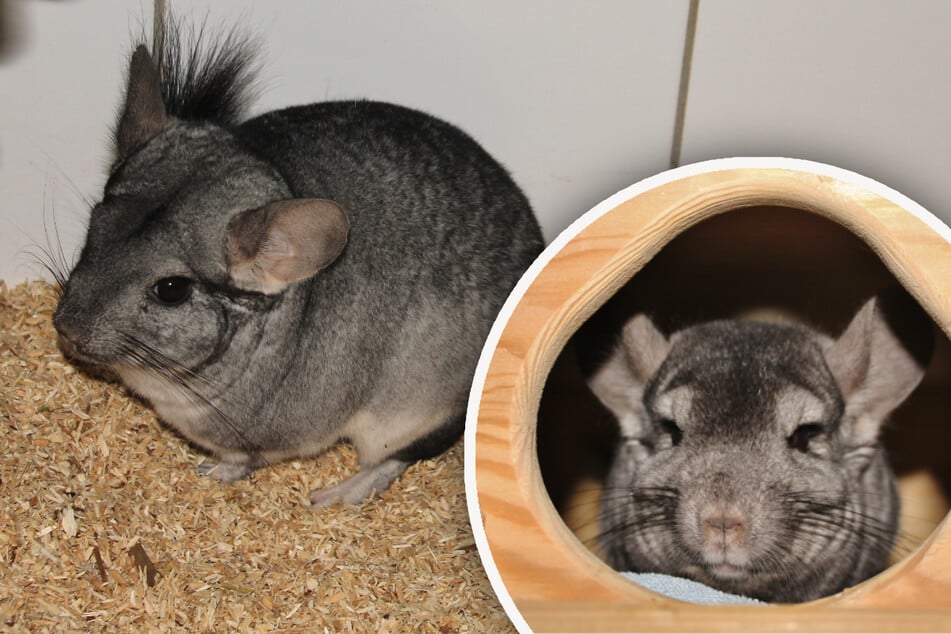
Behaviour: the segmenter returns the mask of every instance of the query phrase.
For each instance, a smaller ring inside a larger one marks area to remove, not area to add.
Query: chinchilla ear
[[[230,278],[237,288],[274,295],[282,291],[290,284],[309,278],[335,260],[345,248],[349,229],[349,222],[342,208],[334,202],[320,199],[294,199],[274,202],[263,207],[242,212],[230,223],[226,249]]]
[[[145,46],[139,46],[133,54],[130,64],[128,83],[125,101],[119,121],[116,137],[117,147],[120,158],[125,158],[161,131],[167,120],[166,109],[163,101],[158,70]]]
[[[906,399],[922,379],[933,349],[933,325],[921,308],[902,289],[891,289],[869,300],[858,312],[842,335],[828,346],[824,352],[828,365],[842,392],[845,402],[845,414],[843,420],[843,432],[848,443],[854,446],[868,445],[876,441],[882,424],[889,414]]]
[[[642,401],[644,386],[666,358],[671,344],[646,315],[637,315],[626,323],[622,330],[620,341],[605,364],[588,380],[591,389],[604,405],[613,413],[620,423],[622,436],[639,437],[642,431],[644,412]]]

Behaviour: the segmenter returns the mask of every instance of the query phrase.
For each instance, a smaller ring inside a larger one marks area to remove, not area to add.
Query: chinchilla
[[[85,245],[66,283],[53,320],[66,353],[79,361],[112,369],[126,385],[150,403],[161,419],[219,459],[205,462],[200,470],[221,481],[233,481],[276,461],[313,455],[346,438],[358,451],[361,471],[344,483],[311,494],[312,504],[355,503],[384,490],[414,461],[436,455],[453,444],[462,430],[469,386],[485,336],[505,297],[544,244],[528,201],[506,171],[469,136],[446,122],[404,107],[368,101],[338,101],[291,107],[242,120],[253,74],[254,44],[236,35],[203,42],[171,24],[159,55],[139,46],[131,56],[127,89],[115,132],[115,160],[100,202],[92,208]]]
[[[803,326],[729,320],[710,322],[686,328],[666,338],[644,314],[633,317],[623,328],[621,339],[607,361],[589,379],[593,391],[618,420],[621,435],[607,475],[600,511],[601,547],[608,563],[617,570],[662,573],[690,578],[722,590],[773,602],[800,602],[832,594],[882,571],[895,538],[899,508],[895,478],[878,439],[883,422],[920,382],[933,348],[933,326],[921,310],[908,296],[890,291],[868,300],[837,340]]]

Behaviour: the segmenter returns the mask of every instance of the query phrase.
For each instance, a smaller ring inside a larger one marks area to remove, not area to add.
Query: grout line
[[[160,58],[161,54],[164,49],[164,29],[166,22],[167,11],[166,0],[153,0],[153,26],[152,53],[153,59],[159,68],[162,66]]]
[[[677,168],[680,164],[688,93],[698,13],[700,0],[689,0],[689,4],[678,95],[672,143],[670,159],[670,168]]]

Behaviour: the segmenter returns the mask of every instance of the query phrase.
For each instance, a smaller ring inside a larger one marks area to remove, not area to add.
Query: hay
[[[158,422],[151,411],[116,385],[96,380],[77,371],[59,354],[50,320],[56,297],[50,286],[37,282],[10,290],[0,283],[0,406],[5,445],[0,467],[0,629],[25,632],[93,630],[125,631],[512,632],[483,572],[470,530],[465,505],[461,443],[441,457],[415,465],[381,498],[357,507],[307,508],[307,492],[345,478],[356,469],[356,456],[350,447],[339,447],[315,459],[284,464],[258,471],[251,479],[227,486],[194,473],[203,456]]]

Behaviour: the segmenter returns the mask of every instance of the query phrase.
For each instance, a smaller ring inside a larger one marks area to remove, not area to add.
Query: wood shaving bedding
[[[4,447],[0,469],[0,629],[16,632],[71,631],[411,632],[513,632],[482,569],[466,513],[461,442],[441,457],[414,465],[382,497],[357,507],[308,508],[307,492],[342,480],[356,471],[356,454],[349,446],[340,446],[314,459],[295,461],[260,470],[251,479],[228,485],[195,474],[203,455],[157,421],[153,413],[118,385],[86,376],[62,359],[50,320],[57,297],[52,286],[38,282],[9,289],[0,282],[0,409]]]

